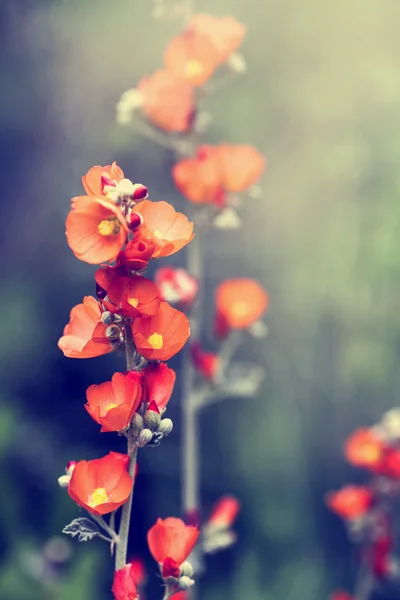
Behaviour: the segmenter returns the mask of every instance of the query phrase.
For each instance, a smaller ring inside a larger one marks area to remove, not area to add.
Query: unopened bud
[[[167,418],[166,419],[162,419],[159,423],[158,430],[158,432],[160,432],[164,435],[169,435],[171,432],[173,428],[173,423],[171,419]]]
[[[143,417],[139,414],[136,412],[134,414],[131,422],[133,427],[138,428],[136,429],[142,430],[144,426]]]
[[[184,576],[190,578],[192,577],[194,572],[191,563],[187,561],[186,561],[182,563],[180,569],[181,577]]]
[[[132,212],[130,216],[130,222],[129,227],[132,231],[136,229],[143,224],[143,218],[139,213],[133,212]]]
[[[151,430],[149,429],[143,429],[140,434],[139,437],[139,445],[142,447],[149,443],[152,439],[153,438],[153,434]]]
[[[73,460],[67,463],[65,470],[66,474],[71,476],[74,469],[77,463],[77,461]]]
[[[182,576],[179,580],[179,587],[180,589],[185,591],[186,590],[193,586],[195,582],[194,580],[187,576]]]
[[[133,185],[134,189],[132,196],[133,200],[138,201],[146,199],[148,196],[148,191],[147,187],[139,183]]]
[[[108,177],[104,175],[102,175],[101,178],[101,188],[103,193],[107,193],[107,190],[105,190],[105,187],[111,187],[115,188],[117,186],[116,185],[115,181]]]
[[[58,478],[58,483],[60,487],[64,489],[68,488],[71,477],[70,475],[63,475]]]
[[[119,338],[120,334],[120,331],[118,327],[114,325],[110,325],[112,326],[107,327],[105,334],[106,338],[110,340],[114,340]]]
[[[144,421],[147,426],[150,429],[154,431],[158,429],[161,419],[160,413],[157,405],[153,400],[149,405],[147,409],[144,414]]]
[[[114,321],[114,315],[110,311],[106,311],[102,313],[101,318],[102,323],[106,325],[111,325]]]

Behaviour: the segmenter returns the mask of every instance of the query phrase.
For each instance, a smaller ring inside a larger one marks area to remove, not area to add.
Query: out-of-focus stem
[[[133,482],[132,490],[127,502],[123,505],[121,515],[120,526],[118,535],[119,539],[116,550],[115,570],[118,570],[124,567],[126,563],[127,552],[129,533],[131,510],[134,490],[136,461],[137,457],[137,446],[132,440],[128,439],[128,454],[130,457],[130,462],[128,472],[132,478]]]
[[[369,600],[373,591],[375,580],[374,574],[373,574],[370,562],[370,557],[371,559],[369,548],[364,548],[362,551],[363,555],[362,560],[359,571],[354,596],[355,600]]]

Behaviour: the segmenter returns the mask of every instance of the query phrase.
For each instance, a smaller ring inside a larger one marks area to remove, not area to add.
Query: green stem
[[[135,479],[134,479],[137,455],[137,448],[136,443],[129,439],[128,440],[128,454],[130,457],[130,462],[128,472],[133,481],[132,491],[127,501],[122,507],[120,525],[118,537],[119,537],[118,543],[116,549],[115,566],[115,570],[118,570],[124,567],[126,563],[127,552],[129,533],[130,521]]]
[[[132,331],[130,321],[124,325],[125,344],[127,371],[135,370],[136,366],[136,357],[137,355],[135,345],[133,341]]]

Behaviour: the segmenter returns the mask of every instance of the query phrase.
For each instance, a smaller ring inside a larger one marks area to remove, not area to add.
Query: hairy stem
[[[134,479],[137,455],[137,448],[136,443],[129,439],[128,440],[128,454],[130,457],[130,462],[128,472],[133,481],[132,491],[127,501],[122,507],[120,525],[118,537],[119,539],[116,550],[115,565],[115,570],[119,570],[125,566],[126,562],[129,532],[131,512],[134,489]]]
[[[136,366],[136,360],[137,354],[134,342],[133,341],[132,330],[129,322],[125,324],[124,329],[125,343],[126,359],[127,371],[135,370]]]

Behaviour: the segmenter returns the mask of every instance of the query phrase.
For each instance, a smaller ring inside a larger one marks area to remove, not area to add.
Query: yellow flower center
[[[148,339],[147,337],[147,341],[154,349],[158,350],[162,349],[163,345],[163,339],[162,335],[155,332]]]
[[[112,402],[113,403],[109,403],[106,407],[106,412],[107,412],[112,409],[117,407],[118,406],[117,404]]]
[[[116,217],[110,217],[112,218],[105,219],[100,222],[98,226],[98,230],[101,235],[106,236],[116,235],[120,232],[121,225]]]
[[[96,488],[94,492],[92,493],[88,502],[89,506],[94,507],[100,504],[106,503],[108,500],[108,496],[106,491],[105,488],[104,488],[98,487],[100,488]]]
[[[154,236],[159,239],[162,239],[163,238],[163,234],[158,230],[155,230],[154,232]]]
[[[188,77],[193,78],[197,76],[202,74],[204,69],[203,68],[202,64],[197,60],[192,59],[187,62],[185,66],[185,75]]]
[[[238,316],[243,316],[247,315],[248,311],[248,305],[245,301],[240,301],[236,303],[233,306],[234,313]]]
[[[137,308],[137,307],[139,304],[139,300],[136,298],[128,298],[127,301],[132,307]]]

